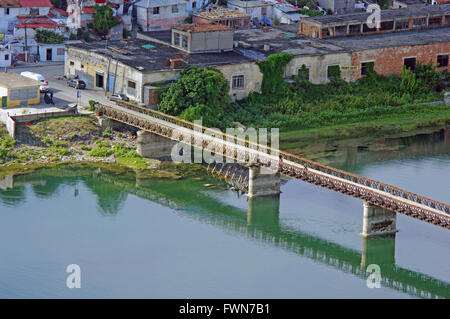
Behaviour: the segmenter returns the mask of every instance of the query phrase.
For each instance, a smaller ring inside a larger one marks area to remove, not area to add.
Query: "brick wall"
[[[315,26],[310,25],[305,23],[300,23],[299,26],[299,33],[305,35],[309,37],[313,37],[313,33],[316,32],[317,32],[318,38],[321,39],[322,37],[322,33],[320,28]]]
[[[416,63],[426,64],[430,62],[435,66],[437,62],[437,54],[450,54],[450,42],[444,42],[442,43],[435,43],[426,45],[406,46],[387,48],[369,50],[354,52],[352,56],[352,65],[361,67],[361,62],[374,61],[374,69],[378,74],[389,75],[393,73],[401,74],[404,58],[412,57],[416,57]],[[360,70],[356,71],[353,71],[353,81],[361,77]],[[450,67],[448,65],[447,67],[439,68],[439,70],[446,70],[450,71]]]

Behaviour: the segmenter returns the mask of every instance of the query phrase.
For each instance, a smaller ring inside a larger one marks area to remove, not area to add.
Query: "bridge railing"
[[[269,146],[264,146],[236,136],[231,136],[221,132],[222,139],[225,141],[233,141],[237,144],[272,155],[279,155],[285,160],[328,174],[364,186],[391,194],[440,211],[446,214],[450,214],[450,206],[444,203],[427,198],[404,190],[391,185],[386,184],[332,167],[282,151],[274,149]],[[163,121],[167,122],[192,130],[204,133],[210,132],[210,128],[195,124],[191,122],[147,108],[124,102],[117,103],[123,107],[137,112],[145,114]],[[114,107],[102,105],[102,107],[112,108]],[[216,139],[218,134],[215,134]]]

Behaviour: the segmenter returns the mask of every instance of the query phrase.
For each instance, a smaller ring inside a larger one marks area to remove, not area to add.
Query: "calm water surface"
[[[397,219],[398,234],[395,239],[363,240],[361,236],[363,206],[361,201],[296,180],[283,180],[280,200],[268,199],[248,201],[246,197],[229,190],[225,184],[208,176],[202,171],[193,172],[180,180],[160,179],[139,179],[133,173],[116,174],[95,168],[69,167],[44,170],[24,176],[16,176],[12,184],[4,181],[0,190],[0,298],[107,297],[148,298],[373,298],[450,297],[450,231],[400,215]],[[369,145],[349,146],[326,145],[322,160],[344,169],[410,190],[446,203],[450,203],[450,141],[443,132],[409,138],[376,141]],[[365,267],[371,263],[379,264],[382,272],[382,288],[367,288]],[[68,289],[66,285],[68,264],[78,264],[81,268],[81,289]]]

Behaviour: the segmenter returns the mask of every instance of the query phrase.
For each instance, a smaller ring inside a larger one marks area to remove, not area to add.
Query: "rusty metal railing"
[[[325,165],[285,152],[274,149],[269,146],[264,146],[236,136],[230,136],[224,133],[221,133],[223,141],[233,141],[238,145],[243,146],[274,156],[265,158],[265,163],[269,164],[275,161],[279,164],[277,159],[272,158],[279,155],[283,158],[282,167],[289,165],[286,161],[301,165],[303,167],[308,167],[308,172],[312,169],[352,183],[383,192],[420,204],[443,213],[439,218],[444,219],[448,218],[450,214],[450,206],[444,203],[433,200],[401,189],[394,186],[390,185]],[[121,103],[119,105],[127,109],[150,116],[159,120],[202,133],[208,133],[209,128],[186,121],[176,117],[129,103]],[[135,117],[132,122],[127,124],[134,125],[146,130],[172,138],[174,128],[160,123],[145,123],[147,119]],[[99,104],[99,110],[111,114],[116,112],[116,119],[121,121],[118,108]],[[432,214],[431,210],[424,210],[419,214]],[[225,157],[226,145],[222,145],[222,152]],[[195,146],[205,148],[207,144],[203,142],[202,145]],[[158,131],[158,125],[162,125],[160,133]],[[218,138],[218,133],[214,132],[215,137]],[[194,140],[191,145],[195,145]],[[355,185],[349,184],[349,187]],[[363,188],[358,190],[362,192]],[[237,154],[232,156],[239,156]],[[375,192],[374,194],[380,195]],[[298,167],[292,166],[298,169]]]

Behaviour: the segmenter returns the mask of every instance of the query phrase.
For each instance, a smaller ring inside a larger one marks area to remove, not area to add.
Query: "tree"
[[[110,7],[105,5],[103,6],[95,5],[95,12],[93,15],[93,22],[89,23],[88,27],[94,31],[98,35],[102,37],[106,36],[111,28],[120,23],[113,15],[113,11]]]
[[[212,68],[203,68],[192,66],[190,68],[181,72],[181,76],[176,82],[171,85],[167,91],[161,94],[161,101],[158,107],[159,111],[172,115],[179,116],[188,121],[199,120],[203,120],[203,125],[207,126],[222,127],[222,120],[226,110],[230,106],[231,100],[228,94],[229,90],[229,84],[220,71]]]
[[[63,36],[49,30],[44,30],[36,29],[36,32],[35,37],[36,41],[40,43],[53,44],[58,44],[63,42],[64,38]]]

